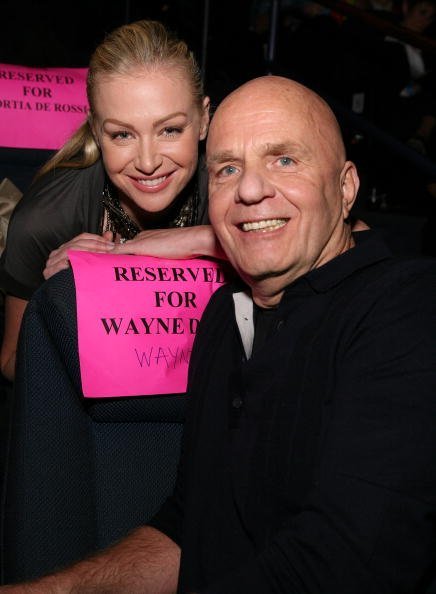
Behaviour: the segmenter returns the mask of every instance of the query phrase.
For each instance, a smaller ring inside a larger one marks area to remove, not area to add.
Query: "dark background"
[[[0,0],[0,63],[40,67],[87,67],[91,54],[107,33],[125,23],[141,19],[155,19],[164,23],[186,41],[193,50],[203,71],[206,93],[211,96],[212,108],[231,90],[247,79],[266,73],[264,54],[264,40],[250,29],[252,0],[210,0],[173,0],[166,2],[155,0],[121,0],[117,2],[100,0],[75,0],[68,4],[58,0]],[[1,147],[1,133],[0,129],[0,180],[7,176],[22,192],[26,190],[39,166],[48,158],[47,151],[23,149],[13,149]]]
[[[154,18],[177,24],[183,33],[189,32],[189,36],[195,38],[197,26],[201,21],[200,8],[204,2],[197,0],[185,1],[159,2],[155,0],[133,1],[75,0],[69,3],[52,0],[33,1],[29,0],[4,0],[0,3],[1,9],[1,18],[2,60],[28,65],[43,66],[86,66],[90,54],[106,33],[115,27],[131,20],[142,18]]]
[[[0,62],[41,67],[86,67],[91,54],[107,32],[124,23],[144,18],[161,20],[189,43],[203,69],[206,93],[211,97],[212,107],[231,90],[246,80],[267,73],[283,74],[307,84],[322,94],[335,111],[343,130],[349,157],[357,163],[361,178],[361,188],[355,210],[356,214],[371,225],[386,228],[397,251],[422,251],[436,256],[436,198],[427,194],[426,185],[428,181],[436,181],[436,165],[431,162],[416,164],[421,155],[408,154],[377,125],[373,125],[370,110],[356,118],[351,109],[353,92],[361,90],[362,80],[370,79],[367,97],[379,97],[378,79],[372,74],[381,69],[377,52],[367,63],[368,53],[365,48],[363,62],[356,61],[352,51],[357,47],[357,36],[349,35],[350,47],[340,47],[335,20],[327,17],[312,21],[323,25],[301,30],[296,36],[286,24],[285,14],[291,0],[281,0],[275,60],[271,61],[271,30],[268,20],[274,0],[170,0],[166,2],[155,0],[131,1],[78,0],[68,3],[60,1],[0,0]],[[37,168],[48,156],[37,152],[0,148],[0,178],[9,177],[21,190],[25,190]],[[373,32],[369,29],[362,34],[366,49]],[[255,13],[263,19],[264,27],[256,26]],[[391,71],[389,66],[381,72],[382,80]]]
[[[4,0],[0,3],[0,62],[43,67],[57,66],[86,67],[91,54],[107,32],[124,23],[142,18],[159,20],[168,25],[190,44],[204,70],[208,92],[216,94],[218,99],[236,85],[253,76],[265,73],[262,39],[250,30],[250,16],[253,3],[249,0],[213,0],[209,2],[202,0],[175,0],[164,2],[154,0],[109,2],[102,0],[78,0],[68,3],[51,0],[36,1]],[[207,44],[204,37],[206,19],[207,23]]]

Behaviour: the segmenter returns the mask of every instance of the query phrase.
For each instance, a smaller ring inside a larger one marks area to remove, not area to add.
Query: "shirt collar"
[[[323,265],[310,271],[298,279],[288,287],[285,291],[299,282],[304,282],[309,284],[313,291],[318,292],[326,292],[352,274],[377,262],[393,257],[392,252],[383,240],[378,232],[370,230],[366,230],[353,233],[353,237],[355,241],[355,246]]]
[[[322,266],[311,271],[299,278],[285,289],[285,296],[299,287],[309,288],[316,293],[326,292],[355,272],[379,261],[392,257],[392,253],[377,232],[369,230],[352,234],[355,240],[355,246]],[[253,304],[249,290],[240,291],[233,292],[233,297],[236,321],[240,334],[247,359],[251,356],[252,346],[254,337]]]

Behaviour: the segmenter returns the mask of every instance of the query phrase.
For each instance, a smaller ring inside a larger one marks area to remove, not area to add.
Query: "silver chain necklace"
[[[125,240],[134,238],[141,230],[139,226],[135,223],[123,208],[114,190],[112,192],[109,182],[106,182],[102,194],[102,202],[107,214],[107,222],[105,230],[108,230],[118,234]],[[197,222],[199,197],[197,187],[185,201],[180,208],[176,217],[168,222],[165,227],[170,228],[177,227],[194,226]]]

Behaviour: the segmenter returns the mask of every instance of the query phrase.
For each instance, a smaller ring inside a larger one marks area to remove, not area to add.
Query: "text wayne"
[[[140,282],[154,281],[167,282],[189,282],[196,281],[200,282],[221,284],[225,282],[222,270],[212,267],[126,267],[114,267],[114,273],[115,281]],[[148,335],[171,334],[175,335],[188,333],[196,334],[199,319],[195,317],[149,317],[134,318],[100,318],[106,334],[116,334],[135,335],[144,334]],[[193,291],[157,290],[154,294],[154,307],[159,308],[163,306],[190,308],[196,308],[196,295]]]

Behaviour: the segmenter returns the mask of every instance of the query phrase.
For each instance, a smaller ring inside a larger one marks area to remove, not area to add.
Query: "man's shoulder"
[[[376,264],[365,270],[361,270],[358,275],[343,286],[335,296],[333,308],[339,315],[343,324],[351,323],[352,325],[362,323],[367,327],[374,325],[391,322],[399,328],[404,326],[414,328],[416,332],[436,330],[436,259],[427,258],[392,258]]]
[[[391,286],[419,281],[423,283],[432,282],[436,274],[436,258],[414,255],[394,255],[380,233],[372,230],[367,230],[353,234],[356,239],[356,247],[336,259],[338,263],[344,258],[342,264],[333,268],[333,282],[339,280],[344,290],[357,288],[366,294],[379,290],[384,290]]]
[[[415,257],[405,258],[396,257],[386,261],[379,268],[379,273],[375,275],[374,282],[378,282],[381,285],[385,284],[390,285],[397,284],[401,285],[405,283],[411,284],[415,283],[422,284],[435,282],[436,276],[436,258]]]
[[[425,295],[436,303],[435,295],[436,287],[436,259],[420,257],[407,258],[401,257],[392,257],[358,269],[343,282],[338,288],[338,295],[342,294],[346,301],[373,303],[393,299],[398,302],[404,299],[418,298],[421,294]]]

